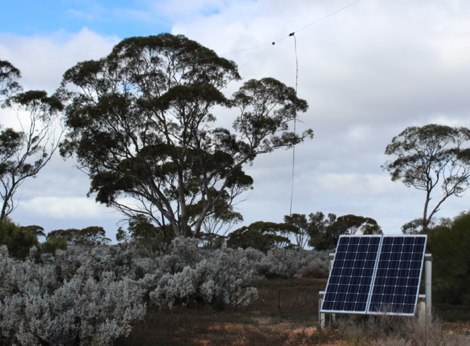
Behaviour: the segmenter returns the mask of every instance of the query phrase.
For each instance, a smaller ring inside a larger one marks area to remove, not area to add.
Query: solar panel
[[[366,311],[370,288],[373,277],[381,236],[369,236],[365,237],[351,236],[341,236],[339,239],[322,306],[322,311],[327,312],[345,312],[365,313]]]
[[[320,312],[334,313],[383,314],[413,315],[415,311],[418,295],[426,242],[426,235],[410,236],[382,236],[378,235],[360,236],[352,236],[342,235],[339,239]]]
[[[369,313],[381,313],[407,315],[414,315],[419,292],[419,288],[426,243],[426,236],[390,236],[384,238],[382,244],[370,302]]]

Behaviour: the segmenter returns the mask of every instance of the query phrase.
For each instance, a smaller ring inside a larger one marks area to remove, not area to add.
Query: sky
[[[309,111],[300,115],[297,132],[311,127],[315,133],[314,139],[298,145],[295,152],[292,212],[307,214],[318,211],[340,215],[355,214],[374,218],[386,234],[400,233],[402,224],[421,216],[424,199],[422,192],[391,181],[389,175],[380,167],[387,159],[383,152],[393,137],[408,127],[433,123],[470,127],[470,2],[463,0],[290,0],[125,0],[52,0],[36,1],[16,0],[3,3],[0,15],[0,59],[9,61],[21,70],[23,89],[43,89],[52,92],[59,86],[63,73],[80,61],[105,57],[121,39],[132,36],[145,36],[168,32],[187,36],[237,63],[242,79],[273,77],[297,89],[298,96],[308,101]],[[63,160],[58,154],[36,178],[24,183],[18,194],[18,206],[10,217],[20,225],[39,224],[47,230],[103,226],[111,239],[119,226],[125,226],[124,217],[117,212],[96,203],[93,196],[87,197],[89,178],[77,169],[73,160]],[[280,222],[290,211],[293,154],[291,150],[283,150],[259,157],[246,171],[254,177],[254,189],[243,195],[235,207],[244,217],[243,226],[258,220]],[[447,200],[437,217],[453,217],[469,209],[470,191],[461,197]],[[14,126],[18,119],[3,108],[0,114],[1,126]],[[223,113],[219,119],[224,126],[231,123]],[[233,84],[226,92],[231,93],[237,87]]]

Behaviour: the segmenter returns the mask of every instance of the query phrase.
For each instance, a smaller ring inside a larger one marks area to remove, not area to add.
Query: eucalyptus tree
[[[61,101],[55,96],[49,96],[45,91],[37,90],[31,90],[23,92],[18,80],[21,76],[20,71],[7,61],[0,61],[0,95],[3,108],[7,108],[11,112],[16,112],[19,122],[17,128],[5,128],[0,130],[0,195],[2,199],[0,213],[0,220],[4,220],[16,207],[15,195],[19,188],[26,180],[37,176],[49,161],[57,148],[60,140],[60,131],[56,127],[58,116],[63,108]]]
[[[227,246],[233,248],[241,248],[245,249],[250,247],[264,252],[265,253],[269,250],[275,248],[283,248],[290,247],[292,244],[288,235],[297,234],[299,231],[298,227],[294,225],[286,223],[280,223],[257,221],[248,226],[244,226],[232,232],[227,238]]]
[[[311,129],[299,135],[289,130],[289,122],[307,109],[307,103],[296,96],[295,90],[272,78],[246,81],[230,98],[222,92],[229,82],[240,79],[236,64],[219,56],[213,51],[181,35],[162,34],[157,36],[127,38],[117,44],[109,55],[101,59],[82,62],[65,72],[60,92],[66,102],[66,125],[69,131],[60,151],[66,157],[75,155],[79,165],[88,175],[91,181],[89,193],[95,193],[98,202],[117,208],[130,217],[140,214],[150,218],[158,227],[171,227],[176,235],[199,236],[205,220],[209,218],[224,219],[240,216],[233,208],[234,201],[242,193],[252,187],[253,180],[244,170],[257,156],[281,148],[288,148],[314,135]],[[223,109],[237,111],[231,129],[217,126],[215,113]]]
[[[424,205],[421,220],[422,231],[426,232],[433,218],[445,201],[452,196],[460,197],[469,186],[470,180],[470,129],[462,127],[453,127],[435,124],[430,124],[420,127],[409,127],[393,138],[391,142],[385,149],[385,154],[393,157],[392,161],[387,161],[382,167],[390,173],[392,181],[401,181],[406,187],[412,187],[425,192]],[[410,227],[412,223],[408,223],[404,228]],[[435,202],[431,204],[433,197]]]

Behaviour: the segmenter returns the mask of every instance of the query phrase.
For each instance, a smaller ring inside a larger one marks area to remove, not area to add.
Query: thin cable
[[[291,187],[290,208],[289,215],[292,216],[292,212],[294,195],[294,188],[295,166],[295,160],[296,148],[295,144],[294,144],[292,152],[292,160],[291,181]],[[297,95],[298,85],[298,63],[297,44],[296,40],[295,31],[288,35],[294,37],[294,42],[295,60],[296,64],[295,85],[295,89]],[[297,118],[295,114],[294,116],[294,124],[293,129],[295,135],[296,133],[296,126]]]
[[[265,51],[274,46],[278,43],[290,37],[294,33],[305,30],[309,27],[319,23],[345,10],[358,4],[361,0],[355,0],[340,8],[329,13],[324,16],[317,19],[304,26],[297,29],[289,35],[282,36],[275,40],[271,41],[271,42],[244,48],[235,49],[221,53],[221,55],[243,52],[265,48],[262,53],[258,54],[247,62],[245,64],[249,63],[265,53]],[[205,60],[204,59],[199,60]]]
[[[336,14],[345,10],[358,4],[361,0],[357,0],[355,1],[350,3],[341,8],[330,13],[302,27],[296,30],[295,32],[298,32],[303,30],[324,20],[332,16],[336,15]]]
[[[283,36],[276,40],[272,42],[272,45],[276,45],[275,44],[284,40],[291,36],[293,36],[292,33],[297,33],[306,29],[309,27],[319,23],[349,8],[354,6],[360,2],[362,0],[356,0],[332,12],[331,12],[324,16],[319,18],[300,28],[295,30],[295,31],[290,34],[286,36]]]

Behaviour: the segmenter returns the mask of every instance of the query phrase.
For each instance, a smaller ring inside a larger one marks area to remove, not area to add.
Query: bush
[[[6,245],[11,256],[16,258],[23,259],[27,257],[29,253],[30,248],[34,246],[40,246],[36,235],[33,231],[26,227],[24,228],[18,226],[12,222],[7,220],[2,220],[4,221],[0,221],[0,245]]]
[[[155,290],[150,293],[150,299],[157,306],[171,308],[176,305],[181,305],[188,306],[206,303],[221,309],[227,305],[235,306],[248,304],[252,301],[257,298],[257,290],[253,287],[248,286],[256,277],[254,269],[244,254],[244,250],[238,250],[226,249],[224,250],[215,250],[210,261],[205,259],[196,264],[194,267],[188,266],[184,267],[182,271],[177,273],[167,273],[162,276]]]
[[[2,281],[0,288],[0,344],[38,345],[42,344],[63,345],[110,345],[114,339],[122,335],[128,335],[131,328],[130,324],[133,320],[143,318],[146,310],[142,301],[144,293],[138,282],[125,278],[118,278],[111,272],[102,272],[99,280],[78,271],[67,280],[58,279],[55,265],[47,264],[39,264],[29,259],[21,261],[10,258],[6,247],[0,247],[0,274]]]
[[[198,241],[197,239],[182,237],[178,237],[173,240],[169,249],[168,254],[161,256],[158,260],[160,268],[165,272],[172,273],[176,273],[181,271],[187,266],[194,267],[202,258],[202,251],[198,247]]]
[[[39,252],[35,247],[23,247],[19,253],[22,260],[11,257],[6,246],[0,247],[0,344],[35,345],[39,344],[70,345],[110,344],[119,336],[128,335],[133,320],[143,317],[148,303],[161,308],[170,308],[176,305],[191,306],[205,304],[218,308],[248,304],[257,298],[257,290],[251,286],[252,282],[261,276],[293,277],[309,271],[321,271],[328,266],[328,256],[316,251],[280,249],[270,251],[266,254],[253,248],[241,249],[224,248],[216,250],[200,248],[196,239],[175,238],[163,256],[133,242],[116,245],[69,244],[62,250],[63,240],[48,240]],[[13,224],[8,224],[10,234],[17,232],[26,235]]]
[[[259,274],[266,277],[277,277],[292,278],[298,276],[306,276],[308,271],[318,277],[327,277],[329,265],[328,254],[326,251],[313,251],[298,249],[275,249],[268,251],[267,255],[260,260],[258,267]]]

